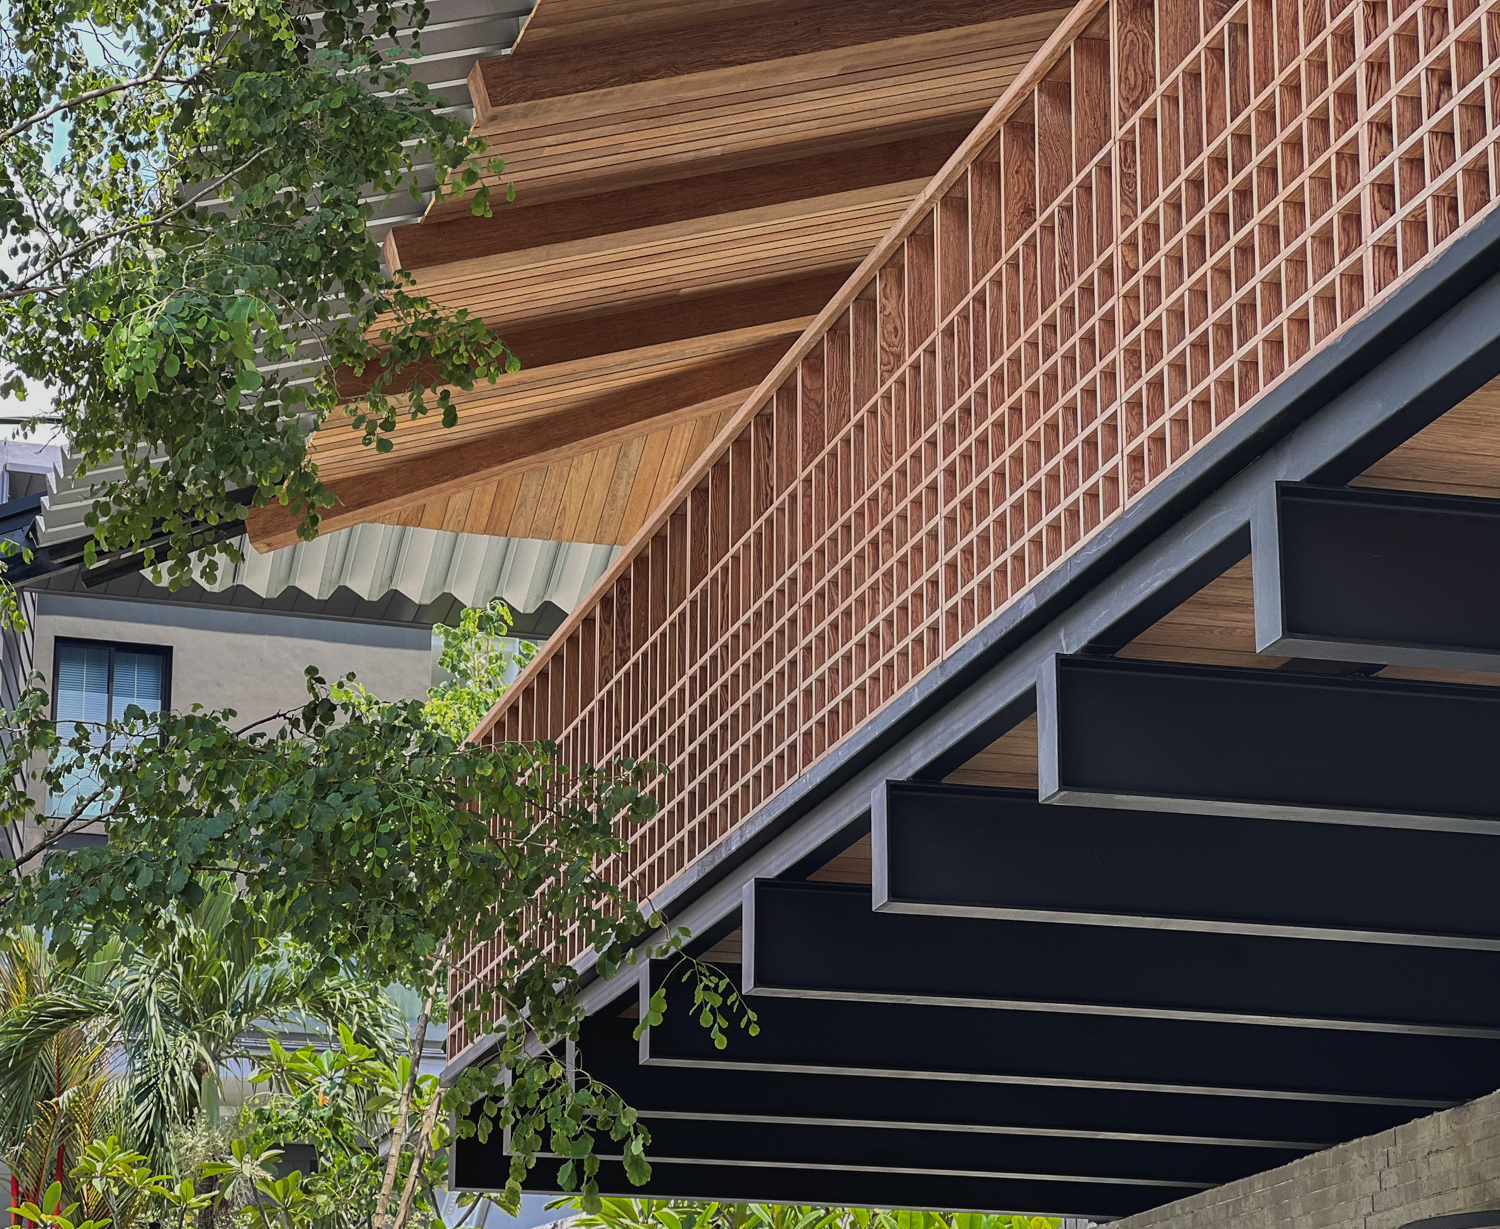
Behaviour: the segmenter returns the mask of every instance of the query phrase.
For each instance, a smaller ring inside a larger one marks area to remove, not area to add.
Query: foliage
[[[798,1205],[747,1204],[704,1201],[605,1199],[597,1211],[578,1215],[572,1222],[573,1229],[1060,1229],[1058,1218],[917,1211],[890,1211]],[[548,1206],[556,1209],[581,1210],[578,1199],[563,1199]]]
[[[444,643],[438,665],[452,677],[430,689],[425,711],[430,722],[456,741],[462,741],[477,727],[504,692],[509,671],[522,669],[535,653],[536,646],[526,641],[513,651],[502,642],[510,634],[513,622],[509,608],[501,599],[493,599],[487,606],[465,609],[457,628],[437,627]]]
[[[621,1140],[634,1173],[644,1178],[647,1135],[616,1094],[584,1077],[570,1084],[556,1055],[579,1026],[578,973],[556,941],[568,926],[610,972],[650,921],[598,869],[624,850],[630,828],[653,813],[649,766],[625,762],[607,770],[563,765],[553,744],[461,745],[431,719],[423,701],[382,703],[346,679],[334,688],[309,669],[307,705],[250,728],[235,728],[233,712],[145,713],[132,706],[117,722],[78,724],[64,741],[45,715],[45,697],[29,691],[11,718],[6,754],[21,769],[23,746],[51,753],[41,780],[55,797],[65,782],[87,780],[19,865],[0,907],[0,922],[46,930],[60,959],[81,970],[123,948],[157,960],[170,950],[174,919],[199,908],[227,875],[238,888],[225,907],[225,930],[282,934],[291,951],[319,953],[314,971],[331,978],[347,963],[373,980],[418,986],[429,1003],[413,1044],[417,1054],[452,945],[469,936],[504,952],[488,985],[459,1006],[472,1029],[493,1029],[499,1062],[462,1080],[445,1101],[471,1131],[511,1128],[518,1151],[506,1200],[515,1203],[531,1156],[549,1146],[579,1160],[577,1179],[592,1199],[596,1133]],[[0,815],[24,817],[31,801],[0,769]],[[104,847],[63,849],[63,836],[102,823],[109,837]],[[431,1147],[436,1110],[421,1119],[415,1146]],[[389,1196],[404,1141],[395,1140],[384,1186]],[[403,1103],[393,1118],[400,1125],[414,1120]],[[475,620],[475,638],[497,624]],[[492,660],[470,642],[471,659]]]
[[[730,1029],[735,1021],[750,1036],[757,1036],[760,1031],[756,1012],[748,1006],[730,977],[715,966],[682,953],[671,971],[683,982],[692,982],[694,995],[691,1013],[709,1033],[715,1048],[727,1049]],[[634,1038],[639,1041],[648,1027],[661,1024],[667,1010],[667,993],[671,974],[651,996],[644,1015],[634,1030]]]
[[[237,1170],[259,1194],[250,1210],[267,1225],[284,1213],[294,1224],[312,1229],[353,1229],[371,1224],[386,1162],[380,1155],[381,1142],[394,1137],[394,1116],[400,1112],[401,1094],[413,1075],[409,1057],[390,1062],[343,1030],[338,1048],[319,1053],[309,1046],[291,1053],[273,1042],[270,1056],[253,1078],[269,1090],[246,1107],[243,1143],[234,1156]],[[409,1212],[427,1221],[440,1213],[438,1194],[446,1172],[446,1124],[439,1121],[419,1160],[416,1143],[402,1155],[401,1164],[410,1180]],[[293,1181],[290,1173],[267,1186],[249,1172],[250,1159],[279,1146],[286,1139],[313,1145],[317,1165]],[[435,1076],[418,1076],[406,1113],[420,1119],[440,1094]],[[409,1127],[400,1133],[409,1140],[419,1138]]]
[[[412,73],[428,11],[421,0],[328,0],[317,5],[270,0],[10,0],[0,24],[0,272],[0,384],[19,391],[22,375],[54,387],[58,418],[87,469],[123,463],[123,476],[102,486],[91,520],[99,550],[144,547],[147,562],[167,558],[170,582],[184,583],[207,528],[242,517],[247,502],[287,501],[309,538],[330,498],[307,451],[309,431],[342,409],[365,444],[388,451],[400,414],[440,413],[446,426],[457,420],[451,392],[517,369],[517,360],[480,319],[438,305],[382,269],[380,249],[366,231],[374,200],[417,190],[416,167],[431,163],[448,193],[466,195],[474,212],[489,215],[488,181],[502,168]]]
[[[209,881],[203,898],[191,910],[178,903],[160,911],[149,947],[115,940],[45,990],[0,1016],[0,1105],[22,1104],[28,1090],[13,1086],[12,1073],[28,1071],[60,1039],[79,1029],[119,1048],[123,1058],[118,1094],[128,1108],[122,1132],[162,1170],[181,1172],[173,1147],[174,1131],[203,1114],[217,1122],[221,1074],[229,1061],[247,1058],[246,1039],[253,1030],[287,1026],[317,1029],[330,1036],[342,1024],[389,1056],[403,1025],[380,988],[338,969],[326,971],[307,948],[285,939],[275,915],[234,916],[234,888],[221,878]],[[76,1144],[65,1155],[78,1156]]]
[[[57,1172],[59,1158],[78,1157],[88,1142],[118,1129],[124,1109],[118,1085],[110,1080],[110,1034],[93,1019],[80,1019],[32,1039],[25,1056],[11,1054],[0,1056],[0,1157],[16,1177],[24,1197],[38,1200]],[[0,1026],[30,1014],[75,976],[59,970],[40,933],[24,927],[9,935],[0,953]]]
[[[217,1180],[224,1174],[239,1174],[238,1162],[246,1151],[242,1144],[235,1149],[236,1163],[206,1162],[196,1167],[195,1177],[178,1178],[153,1171],[144,1155],[123,1146],[114,1136],[90,1144],[68,1175],[79,1195],[70,1202],[60,1178],[34,1200],[25,1199],[11,1211],[20,1223],[47,1229],[133,1229],[137,1224],[156,1229],[185,1229],[191,1216],[196,1223],[207,1212],[226,1204],[233,1186]],[[266,1153],[256,1158],[256,1162],[272,1162],[276,1154]],[[263,1168],[256,1168],[256,1177],[264,1182],[268,1176]]]

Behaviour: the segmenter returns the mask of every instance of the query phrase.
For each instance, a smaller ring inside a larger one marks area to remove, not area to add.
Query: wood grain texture
[[[975,25],[747,65],[503,106],[480,116],[474,131],[505,157],[504,174],[484,178],[498,189],[514,182],[521,201],[531,203],[681,178],[691,163],[702,162],[719,171],[842,150],[883,140],[948,130],[976,119],[1025,65],[1062,18],[1064,10],[1054,9]]]
[[[540,460],[568,460],[639,431],[647,423],[676,426],[702,402],[748,390],[785,348],[779,341],[729,355],[659,381],[602,397],[570,412],[492,432],[469,443],[438,449],[382,469],[365,470],[330,484],[338,503],[323,514],[324,531],[373,520],[381,514],[408,506],[419,493],[429,500],[438,495],[449,495],[535,465]],[[280,504],[252,510],[246,526],[257,549],[272,549],[295,542],[295,521]],[[548,498],[556,483],[543,489],[543,500]]]
[[[481,110],[475,130],[503,154],[524,202],[483,220],[450,203],[387,240],[391,262],[416,271],[418,289],[448,306],[472,311],[501,332],[523,360],[521,374],[456,395],[459,425],[447,430],[433,417],[399,421],[392,455],[377,455],[336,419],[314,441],[321,472],[341,501],[325,526],[368,520],[618,539],[617,526],[639,526],[703,448],[701,407],[719,392],[701,385],[701,370],[793,339],[951,153],[994,91],[1013,75],[1060,18],[1025,0],[999,11],[972,0],[923,0],[906,10],[855,11],[848,0],[652,3],[631,19],[665,37],[630,42],[660,57],[642,80],[584,78],[601,64],[630,73],[621,45],[597,54],[625,11],[561,0],[530,20],[522,45],[549,83],[546,96]],[[755,60],[714,65],[712,46],[751,45],[720,26],[748,19],[765,33]],[[252,533],[262,546],[288,540],[289,522],[274,509],[252,517]],[[665,31],[695,26],[699,56],[673,61]],[[594,55],[568,54],[566,69],[544,67],[557,48],[594,43]],[[615,423],[605,434],[583,439],[580,422]],[[617,448],[613,469],[594,454],[603,447]],[[354,394],[376,374],[341,381]]]
[[[1038,731],[1036,714],[1032,714],[989,746],[944,778],[945,783],[1034,790],[1038,789]]]
[[[468,309],[502,333],[634,303],[641,306],[685,296],[815,274],[854,265],[912,199],[921,182],[909,181],[569,242],[429,266],[414,275],[417,289],[450,307]]]
[[[655,506],[653,499],[660,483],[675,484],[684,468],[698,459],[744,399],[738,393],[689,408],[691,433],[674,470],[668,467],[668,450],[676,423],[645,431],[581,456],[532,467],[451,495],[438,494],[376,516],[373,523],[412,524],[442,522],[441,527],[474,534],[619,545],[628,541]],[[543,517],[542,496],[549,483],[562,485],[555,518]],[[462,526],[457,526],[459,508],[466,509]]]
[[[824,154],[774,161],[766,165],[711,172],[712,163],[694,165],[695,174],[644,186],[531,205],[498,205],[493,217],[485,218],[466,213],[437,212],[427,221],[391,228],[384,243],[388,267],[408,271],[711,216],[930,177],[940,168],[969,129],[964,126],[897,141],[883,141]]]
[[[742,11],[685,6],[674,11],[681,23],[655,26],[648,36],[634,26],[604,54],[580,54],[577,40],[547,45],[529,30],[511,54],[480,59],[470,76],[470,89],[482,120],[500,107],[628,84],[660,80],[844,48],[1031,13],[1053,4],[1052,0],[934,0],[915,6],[887,7],[858,0],[787,0]],[[537,17],[545,17],[546,0],[542,0]]]
[[[867,833],[848,848],[808,875],[808,880],[812,882],[846,883],[851,884],[872,884],[872,837]]]
[[[731,290],[683,296],[642,306],[627,304],[504,331],[505,343],[519,359],[528,380],[543,369],[629,353],[678,346],[682,354],[701,354],[699,339],[743,334],[746,330],[759,330],[767,336],[800,333],[852,271],[843,268]],[[380,373],[375,363],[357,375],[345,368],[336,374],[336,387],[342,396],[353,398],[371,389]],[[435,367],[413,364],[385,389],[393,396],[408,391],[417,380],[433,380]]]

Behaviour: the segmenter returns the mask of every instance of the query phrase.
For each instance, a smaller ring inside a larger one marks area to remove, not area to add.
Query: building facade
[[[460,427],[403,423],[392,454],[377,457],[333,423],[318,441],[321,468],[340,500],[330,529],[398,528],[618,548],[478,736],[555,740],[573,762],[659,762],[661,811],[607,870],[730,974],[761,1021],[718,1051],[690,1017],[668,962],[645,962],[602,980],[574,937],[588,1015],[575,1059],[635,1104],[652,1134],[650,1184],[636,1189],[606,1155],[605,1193],[1124,1217],[1364,1226],[1485,1209],[1495,1188],[1439,1148],[1489,1146],[1490,1094],[1500,1083],[1500,691],[1500,7],[1489,0],[917,0],[890,9],[837,0],[541,0],[513,48],[477,59],[467,80],[477,131],[505,161],[518,204],[480,219],[459,203],[390,229],[385,253],[427,293],[485,317],[522,356],[522,374],[460,396]],[[496,1189],[509,1169],[501,1136],[455,1149],[459,1185]],[[454,1001],[490,976],[502,952],[476,945],[454,969]],[[291,543],[294,528],[275,506],[251,514],[250,539],[267,550]],[[493,1039],[455,1026],[448,1038],[451,1069],[490,1060]],[[636,1040],[641,1004],[665,986],[673,1006]],[[533,1182],[554,1190],[560,1159],[541,1158]]]
[[[1489,888],[1500,868],[1495,511],[1500,489],[1500,11],[1482,0],[1085,0],[1074,6],[919,1],[880,11],[840,1],[625,4],[541,0],[513,52],[475,65],[476,131],[507,159],[518,212],[485,220],[439,210],[391,233],[386,251],[430,293],[478,312],[517,343],[526,371],[461,403],[461,439],[418,424],[382,459],[330,438],[326,470],[350,523],[426,518],[459,528],[620,542],[620,554],[478,734],[490,740],[552,738],[578,763],[632,756],[664,764],[659,813],[609,870],[738,979],[762,1026],[717,1051],[680,1004],[633,1041],[640,1005],[670,974],[659,962],[588,984],[578,1061],[635,1103],[653,1135],[651,1183],[638,1190],[606,1159],[607,1193],[1122,1216],[1170,1205],[1339,1145],[1389,1150],[1390,1131],[1500,1086],[1500,919]],[[1474,1210],[1485,1188],[1466,1179],[1438,1198],[1382,1204],[1380,1219]],[[460,1184],[498,1187],[508,1162],[500,1139],[456,1151]],[[454,971],[454,999],[488,977],[500,952],[476,946]],[[452,1030],[453,1068],[488,1060],[490,1039]],[[274,508],[252,518],[251,536],[272,546],[290,531]]]

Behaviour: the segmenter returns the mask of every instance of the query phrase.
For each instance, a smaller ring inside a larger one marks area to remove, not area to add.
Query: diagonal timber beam
[[[1500,744],[1500,689],[1375,678],[1347,678],[1058,655],[1042,668],[1038,683],[1039,793],[1044,802],[1500,833],[1500,778],[1494,773],[1494,748]]]
[[[1279,483],[1268,490],[1252,521],[1257,650],[1285,656],[1500,672],[1500,500],[1376,490]]]
[[[887,780],[871,798],[874,907],[883,912],[1089,923],[1500,950],[1500,917],[1491,886],[1500,880],[1500,843],[1491,834],[1301,822],[1041,804],[1031,791]]]
[[[1500,1038],[1500,952],[1187,931],[875,913],[864,886],[758,880],[746,885],[744,904],[744,984],[750,995],[876,1003],[1057,1010],[1169,1019],[1194,1019]]]
[[[761,1032],[755,1037],[736,1031],[725,1051],[718,1051],[691,1011],[691,992],[656,961],[641,985],[643,1005],[653,990],[666,986],[669,1008],[661,1024],[646,1029],[641,1042],[642,1062],[721,1069],[862,1075],[880,1078],[944,1079],[1006,1085],[1111,1089],[1182,1094],[1339,1102],[1434,1108],[1468,1099],[1500,1084],[1500,1041],[1492,1039],[1028,1010],[977,1010],[950,1006],[756,998]],[[739,966],[721,966],[738,986]]]
[[[337,504],[323,515],[321,533],[361,523],[419,500],[450,494],[542,463],[563,459],[675,421],[701,403],[744,390],[746,396],[785,349],[785,341],[778,340],[729,355],[681,374],[613,393],[555,415],[498,431],[476,440],[435,450],[333,483]],[[247,519],[252,544],[264,552],[296,541],[296,520],[282,505],[253,509]]]
[[[851,270],[844,268],[729,290],[674,298],[616,310],[519,322],[500,331],[507,346],[521,360],[521,372],[529,376],[545,368],[596,359],[640,349],[669,346],[755,330],[774,337],[795,338],[842,285]],[[358,375],[346,367],[338,372],[336,387],[341,396],[350,398],[364,394],[374,386],[380,369],[373,363]],[[436,366],[414,363],[401,370],[386,391],[393,396],[406,392],[420,379],[432,381]]]
[[[640,82],[653,81],[859,45],[1056,8],[1055,0],[1010,0],[1001,8],[990,0],[953,0],[919,6],[872,6],[864,0],[805,0],[801,3],[762,4],[727,17],[713,10],[690,13],[689,20],[645,34],[639,29],[598,31],[592,40],[523,37],[512,54],[479,60],[469,74],[470,91],[481,122],[499,107]],[[608,53],[580,52],[579,42],[609,38]]]
[[[968,126],[898,140],[714,173],[700,166],[692,176],[654,184],[541,203],[500,206],[492,218],[476,217],[466,210],[435,211],[421,222],[392,228],[384,242],[388,267],[414,272],[434,266],[746,210],[817,198],[879,185],[926,180],[938,171],[967,132]]]

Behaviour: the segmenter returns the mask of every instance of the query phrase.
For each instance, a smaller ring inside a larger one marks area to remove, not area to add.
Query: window
[[[169,650],[144,646],[116,645],[96,642],[58,639],[55,643],[54,684],[54,713],[62,739],[71,738],[75,722],[102,723],[122,717],[132,703],[149,713],[169,708],[170,659]],[[95,786],[87,775],[81,772],[70,776],[64,789],[49,800],[48,814],[67,815],[79,795],[89,793]]]

